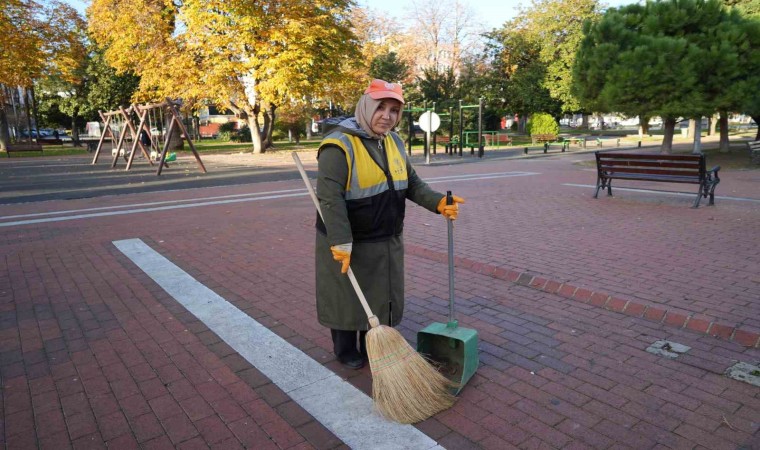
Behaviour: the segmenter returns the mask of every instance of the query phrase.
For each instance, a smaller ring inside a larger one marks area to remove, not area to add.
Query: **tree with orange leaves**
[[[205,100],[230,109],[247,121],[252,132],[253,153],[262,152],[271,145],[271,133],[276,107],[287,102],[329,97],[334,86],[340,85],[351,71],[346,70],[358,63],[356,40],[346,16],[354,4],[349,0],[211,0],[188,0],[178,3],[168,0],[93,0],[88,12],[90,32],[99,45],[104,47],[107,61],[119,71],[132,71],[141,77],[138,95],[143,99],[157,100],[167,97],[199,102]]]

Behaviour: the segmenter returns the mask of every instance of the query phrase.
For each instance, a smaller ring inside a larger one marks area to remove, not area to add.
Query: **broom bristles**
[[[428,361],[413,349],[399,332],[391,327],[380,325],[369,330],[366,336],[366,344],[373,380],[372,394],[376,407],[387,418],[400,423],[410,424],[422,421],[441,411],[449,408],[455,403],[455,398],[451,391],[455,384],[437,371]]]

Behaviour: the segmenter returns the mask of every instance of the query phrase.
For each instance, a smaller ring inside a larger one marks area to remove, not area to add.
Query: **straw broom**
[[[426,419],[439,412],[449,408],[453,405],[455,398],[450,390],[454,383],[442,375],[424,358],[413,349],[399,332],[390,326],[380,325],[378,318],[372,312],[360,288],[350,266],[347,274],[368,318],[371,328],[366,335],[366,345],[373,379],[372,396],[376,406],[383,416],[396,422],[408,424],[419,422]],[[321,217],[322,215],[318,200],[297,153],[292,152],[293,158],[310,195]]]

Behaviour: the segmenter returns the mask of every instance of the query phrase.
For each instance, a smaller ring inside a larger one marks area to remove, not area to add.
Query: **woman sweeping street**
[[[403,227],[406,199],[451,219],[457,219],[458,205],[465,200],[454,195],[452,205],[446,205],[445,195],[432,189],[419,178],[404,150],[403,141],[393,130],[399,123],[404,102],[401,85],[376,79],[372,81],[357,103],[354,116],[343,121],[321,142],[318,152],[317,195],[324,220],[317,218],[316,247],[316,276],[318,321],[324,326],[330,328],[336,357],[346,367],[358,369],[364,366],[366,355],[364,337],[369,327],[367,317],[346,274],[350,265],[369,303],[370,308],[383,324],[394,326],[400,324],[404,309],[404,268]]]

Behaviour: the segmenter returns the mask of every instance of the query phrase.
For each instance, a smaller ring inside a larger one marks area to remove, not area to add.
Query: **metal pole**
[[[464,143],[463,140],[463,117],[462,100],[459,100],[459,141],[458,145],[459,149],[459,156],[462,156],[462,151]]]
[[[430,132],[428,131],[424,133],[423,153],[426,159],[426,163],[429,163],[429,154],[430,136]],[[423,111],[427,113],[427,102],[426,100],[423,104]]]
[[[483,126],[483,97],[479,97],[479,109],[478,132],[478,139],[479,157],[482,158],[484,153],[483,138],[482,132]]]
[[[432,149],[433,154],[436,154],[437,146],[437,130],[433,132]],[[431,123],[432,121],[432,113],[436,113],[436,102],[433,102],[431,117]]]
[[[450,219],[446,219],[447,225],[448,260],[449,280],[449,323],[453,323],[455,315],[454,306],[454,265],[453,242],[453,221]],[[447,205],[453,204],[453,199],[451,191],[447,191],[446,201]]]
[[[446,148],[450,148],[451,153],[453,154],[453,131],[454,127],[453,116],[453,107],[449,107],[449,140],[448,147]]]
[[[408,108],[408,121],[409,129],[408,127],[409,132],[408,151],[408,155],[411,156],[412,154],[412,142],[414,135],[413,125],[412,112],[412,103],[409,103]]]

